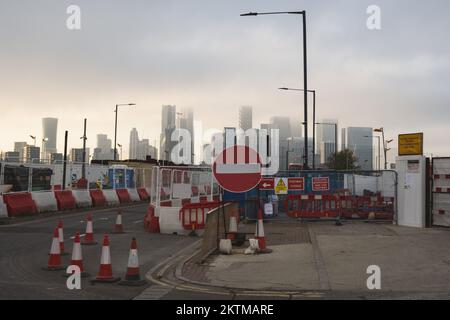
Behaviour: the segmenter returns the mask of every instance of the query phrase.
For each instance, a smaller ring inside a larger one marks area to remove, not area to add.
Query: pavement
[[[127,287],[114,284],[99,284],[91,285],[89,280],[96,276],[99,267],[103,235],[109,233],[113,272],[115,276],[124,277],[126,271],[130,245],[132,237],[137,237],[141,273],[144,278],[145,272],[166,259],[171,257],[198,239],[170,235],[150,234],[143,229],[143,220],[148,204],[141,204],[122,208],[122,215],[125,234],[111,234],[117,213],[117,208],[92,211],[94,227],[95,239],[100,244],[93,246],[82,246],[85,269],[92,277],[82,279],[82,290],[68,290],[66,286],[66,278],[63,277],[64,271],[52,272],[41,270],[47,263],[54,228],[61,218],[64,222],[65,247],[67,252],[72,253],[72,240],[69,238],[77,232],[84,233],[86,225],[86,212],[78,212],[52,215],[36,219],[17,219],[11,224],[0,226],[0,288],[0,299],[132,299],[141,294],[151,283],[141,287]],[[64,264],[69,266],[71,254],[61,257]]]
[[[293,220],[289,222],[271,222],[265,224],[267,245],[274,251],[270,254],[252,255],[244,255],[241,249],[237,249],[233,255],[213,255],[200,264],[193,259],[184,263],[180,279],[187,283],[215,292],[228,293],[232,299],[245,295],[250,297],[265,296],[287,299],[450,299],[450,229],[415,229],[386,224],[359,222],[346,222],[341,228],[330,222],[301,223]],[[381,271],[381,290],[371,290],[367,289],[367,268],[372,265],[379,266]],[[239,232],[248,232],[255,227],[251,225],[239,225]]]

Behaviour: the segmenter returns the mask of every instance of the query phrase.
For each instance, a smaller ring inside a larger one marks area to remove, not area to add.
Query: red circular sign
[[[213,174],[218,184],[225,190],[235,193],[241,193],[246,192],[256,187],[259,183],[261,179],[261,162],[259,154],[253,149],[246,146],[234,146],[222,151],[216,158],[212,167]]]

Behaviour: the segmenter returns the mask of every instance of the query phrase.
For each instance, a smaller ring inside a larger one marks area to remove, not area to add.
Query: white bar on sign
[[[216,169],[216,173],[223,174],[230,174],[249,173],[260,173],[261,169],[261,165],[257,163],[251,164],[253,163],[248,163],[250,164],[217,164]]]

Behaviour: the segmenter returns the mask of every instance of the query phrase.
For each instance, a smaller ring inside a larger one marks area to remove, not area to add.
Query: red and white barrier
[[[58,211],[57,201],[55,195],[53,191],[45,191],[43,192],[35,192],[31,193],[32,198],[36,205],[38,213],[47,212],[53,212]]]
[[[129,196],[131,201],[133,202],[137,202],[141,201],[141,199],[138,193],[137,189],[128,189]]]
[[[79,208],[83,208],[92,207],[93,205],[92,199],[88,190],[73,190],[72,193],[75,199],[77,207]]]
[[[104,189],[103,191],[102,189],[105,198],[106,200],[106,204],[114,206],[115,205],[119,205],[120,203],[116,190],[112,189]]]

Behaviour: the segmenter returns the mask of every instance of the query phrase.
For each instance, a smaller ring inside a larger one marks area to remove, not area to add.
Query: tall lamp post
[[[337,128],[338,124],[336,123],[316,123],[316,125],[325,125],[334,126],[335,130],[334,129],[335,133],[334,135],[335,137],[335,147],[334,145],[335,152],[335,156],[337,156],[338,150],[338,139]]]
[[[304,160],[304,169],[308,169],[308,115],[307,110],[308,102],[307,104],[308,98],[308,92],[307,79],[308,81],[307,72],[307,43],[306,20],[306,11],[292,11],[290,12],[267,12],[261,13],[251,12],[240,15],[243,16],[247,16],[270,15],[287,14],[298,15],[302,15],[303,33],[303,65],[304,97],[304,128],[305,148],[304,155],[305,153]]]
[[[387,152],[391,150],[391,149],[387,147],[389,143],[393,142],[393,140],[390,140],[386,141],[385,139],[384,128],[382,127],[378,129],[374,129],[374,132],[381,133],[382,135],[383,142],[384,156],[384,169],[387,170]]]
[[[36,146],[36,136],[30,135],[29,136],[34,142],[34,146]]]
[[[309,93],[313,93],[313,140],[312,155],[312,159],[313,169],[316,169],[315,159],[316,149],[316,129],[315,131],[316,122],[315,124],[316,118],[316,90],[308,90]],[[284,87],[280,88],[279,89],[279,90],[292,91],[299,91],[303,92],[305,90],[301,89]]]
[[[114,161],[117,160],[117,131],[118,113],[118,108],[121,106],[134,106],[137,104],[133,103],[130,103],[126,104],[116,104],[115,111],[115,130],[114,147]]]

